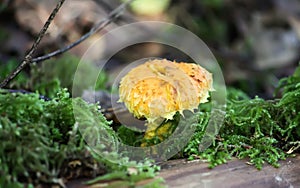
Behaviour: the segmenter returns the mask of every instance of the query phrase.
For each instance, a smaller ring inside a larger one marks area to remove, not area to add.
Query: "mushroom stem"
[[[160,119],[150,123],[147,123],[147,129],[144,136],[144,140],[141,145],[141,147],[144,147],[155,144],[148,141],[152,140],[150,139],[158,138],[160,142],[164,140],[170,135],[171,135],[176,128],[178,124],[178,121],[180,117],[180,115],[181,114],[177,113],[173,116],[175,117],[171,120],[168,120],[161,118]]]

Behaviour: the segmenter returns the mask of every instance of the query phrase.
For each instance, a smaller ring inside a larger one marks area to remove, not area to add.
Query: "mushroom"
[[[150,60],[130,70],[122,79],[120,83],[119,92],[120,97],[119,102],[123,102],[130,112],[138,119],[143,118],[147,120],[146,124],[147,128],[144,138],[149,140],[155,136],[160,136],[172,126],[167,120],[173,120],[177,111],[182,115],[184,110],[188,110],[193,111],[198,108],[199,104],[208,102],[209,92],[213,90],[212,83],[212,74],[198,64],[180,62],[180,63],[170,61],[165,59],[159,60]],[[162,122],[168,122],[164,128],[157,131]],[[154,135],[158,133],[161,135]]]

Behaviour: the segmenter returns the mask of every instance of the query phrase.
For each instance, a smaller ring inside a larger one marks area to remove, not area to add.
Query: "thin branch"
[[[60,0],[57,4],[55,8],[54,8],[46,22],[41,30],[38,35],[31,48],[27,54],[24,59],[18,67],[3,80],[0,84],[0,88],[2,88],[4,87],[21,72],[26,66],[32,62],[32,56],[35,52],[37,48],[45,34],[48,29],[49,26],[53,20],[56,15],[63,4],[65,0]]]
[[[85,34],[76,41],[60,49],[47,54],[39,57],[35,58],[32,59],[32,63],[37,63],[51,58],[52,57],[59,55],[67,51],[76,46],[95,33],[103,29],[121,15],[124,10],[128,4],[129,4],[134,0],[129,0],[125,2],[112,11],[109,15],[94,26],[90,29],[90,31]]]

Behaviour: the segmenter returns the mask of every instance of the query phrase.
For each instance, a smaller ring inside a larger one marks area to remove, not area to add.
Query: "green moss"
[[[132,146],[139,147],[141,145],[143,137],[143,133],[138,132],[126,127],[126,126],[123,125],[118,128],[117,133],[122,142],[123,143],[127,145]]]
[[[278,91],[282,89],[282,98],[267,101],[258,97],[250,99],[242,92],[235,89],[228,89],[227,107],[225,121],[215,141],[212,146],[203,152],[198,152],[198,146],[201,142],[203,135],[203,127],[207,127],[208,112],[204,110],[198,114],[201,122],[197,125],[197,129],[192,139],[183,151],[184,155],[190,159],[199,158],[205,159],[209,161],[211,167],[224,163],[229,159],[233,157],[244,158],[249,158],[250,162],[255,165],[258,169],[262,168],[264,163],[267,162],[275,167],[279,166],[278,160],[284,159],[292,153],[291,149],[295,143],[299,143],[300,137],[300,126],[300,105],[299,101],[300,95],[300,67],[298,67],[293,75],[280,81],[279,87]],[[297,152],[296,148],[293,152]],[[288,154],[286,152],[290,150]]]
[[[68,92],[65,90],[60,91],[55,98],[49,101],[41,100],[38,94],[31,94],[11,93],[5,90],[0,90],[0,173],[0,187],[22,187],[23,183],[36,185],[41,184],[58,182],[59,178],[68,177],[73,171],[69,164],[73,161],[80,161],[80,167],[83,175],[84,171],[90,174],[107,174],[119,172],[124,176],[128,176],[128,165],[136,166],[137,165],[125,158],[124,158],[113,152],[109,155],[119,160],[118,164],[108,161],[93,151],[89,146],[85,144],[84,135],[92,134],[91,131],[96,132],[105,131],[110,139],[117,139],[117,135],[112,129],[109,123],[99,111],[99,107],[96,105],[87,104],[81,98],[71,99]],[[142,171],[148,173],[147,177],[142,173],[135,176],[141,178],[145,177],[149,178],[154,176],[154,167],[150,166]],[[80,131],[79,126],[84,126],[88,128]],[[78,116],[75,119],[73,112]],[[138,170],[146,167],[141,166]],[[94,129],[87,129],[91,127]]]

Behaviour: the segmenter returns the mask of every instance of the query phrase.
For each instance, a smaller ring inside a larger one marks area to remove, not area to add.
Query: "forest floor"
[[[177,160],[171,160],[166,162],[161,165],[162,169],[158,177],[164,178],[166,186],[174,188],[210,187],[238,187],[267,188],[300,187],[300,155],[280,162],[280,168],[275,168],[269,165],[265,165],[263,169],[259,170],[251,165],[247,165],[247,160],[241,160],[235,159],[228,161],[228,163],[218,166],[212,169],[208,168],[208,164],[202,161],[187,161],[183,159]],[[102,182],[91,186],[87,186],[83,183],[86,179],[77,180],[73,180],[67,183],[67,187],[74,188],[84,188],[99,187],[104,184],[116,183],[114,182]],[[147,183],[147,181],[143,181],[138,184],[142,186],[142,185]]]

